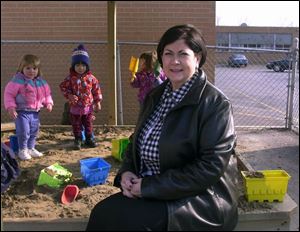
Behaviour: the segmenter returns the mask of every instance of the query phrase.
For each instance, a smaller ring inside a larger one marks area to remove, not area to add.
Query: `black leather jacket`
[[[165,117],[159,142],[160,166],[160,174],[143,178],[141,189],[143,198],[166,200],[168,211],[168,230],[232,230],[236,226],[237,220],[237,178],[237,170],[236,161],[233,155],[236,139],[234,127],[231,103],[221,91],[208,82],[204,72],[202,72],[182,101],[175,106]],[[135,174],[139,173],[139,158],[136,151],[137,143],[136,135],[147,118],[151,113],[158,102],[167,83],[163,83],[149,94],[145,100],[144,107],[141,111],[136,128],[126,151],[124,160],[115,180],[115,186],[120,186],[120,175],[125,171],[131,171]]]

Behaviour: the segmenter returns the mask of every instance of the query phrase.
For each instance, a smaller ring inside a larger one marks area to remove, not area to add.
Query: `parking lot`
[[[288,89],[289,83],[289,78],[293,77],[288,71],[282,72],[275,72],[266,68],[264,65],[249,65],[245,67],[238,68],[234,67],[216,67],[215,72],[215,85],[219,88],[229,97],[233,104],[236,126],[246,127],[251,126],[285,127],[286,123],[288,99],[288,93],[292,89]],[[294,122],[299,126],[299,70],[295,77],[293,104],[296,110],[293,115],[294,117]]]

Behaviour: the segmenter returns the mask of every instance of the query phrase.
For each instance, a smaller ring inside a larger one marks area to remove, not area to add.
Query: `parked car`
[[[231,55],[228,59],[228,65],[232,67],[236,67],[245,66],[245,68],[248,64],[248,60],[245,55],[241,54],[235,54]]]
[[[292,64],[291,66],[290,60],[286,59],[281,59],[283,60],[278,60],[267,63],[266,66],[268,69],[272,69],[276,72],[284,72],[286,70],[292,69]]]

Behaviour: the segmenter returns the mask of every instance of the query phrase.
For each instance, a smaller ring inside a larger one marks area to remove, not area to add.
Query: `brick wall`
[[[1,40],[36,40],[47,41],[56,40],[79,41],[107,41],[107,2],[95,1],[1,1]],[[170,27],[179,24],[191,23],[202,30],[208,45],[215,45],[215,1],[122,1],[117,3],[117,41],[158,42],[163,32]],[[41,118],[43,124],[60,124],[64,101],[58,87],[59,83],[67,75],[72,50],[78,43],[68,44],[64,43],[56,44],[39,43],[32,45],[23,43],[19,44],[1,45],[1,93],[4,86],[16,70],[21,56],[26,53],[33,53],[41,57],[44,75],[51,86],[55,103],[54,111],[49,114],[42,111]],[[135,124],[139,107],[136,96],[137,90],[129,87],[130,75],[128,71],[128,65],[131,54],[137,56],[143,51],[157,48],[154,46],[150,47],[140,46],[133,47],[123,45],[121,49],[121,74],[124,124]],[[86,44],[91,57],[91,68],[102,84],[104,98],[102,111],[98,113],[95,124],[108,124],[108,103],[104,100],[109,98],[110,93],[107,91],[109,82],[107,69],[108,65],[105,58],[107,54],[107,45]],[[9,120],[6,113],[3,109],[3,94],[1,94],[1,122],[5,122]],[[209,79],[213,82],[214,74],[213,65],[205,65],[205,70],[209,75]],[[210,54],[210,61],[214,61],[214,54]]]
[[[1,39],[10,40],[18,39],[21,40],[106,40],[106,19],[107,15],[106,8],[106,2],[96,1],[98,2],[86,1],[1,1]]]

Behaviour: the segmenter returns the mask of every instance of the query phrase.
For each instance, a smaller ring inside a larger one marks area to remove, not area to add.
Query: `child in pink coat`
[[[53,101],[50,88],[46,81],[42,78],[40,66],[40,59],[34,55],[28,54],[23,56],[16,74],[7,84],[4,91],[4,106],[11,118],[15,121],[16,133],[18,140],[19,149],[18,156],[21,160],[27,160],[32,158],[30,157],[40,157],[44,155],[35,149],[35,145],[40,123],[39,113],[42,107],[46,107],[49,112],[52,112]]]

